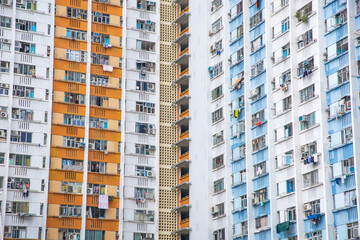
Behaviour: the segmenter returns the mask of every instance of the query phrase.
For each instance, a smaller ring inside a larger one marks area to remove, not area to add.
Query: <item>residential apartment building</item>
[[[123,97],[125,99],[123,111],[124,126],[123,137],[124,147],[122,152],[121,199],[120,229],[121,233],[120,239],[147,239],[151,240],[158,239],[158,233],[159,215],[158,211],[159,185],[158,179],[159,149],[159,51],[160,24],[159,22],[160,10],[159,2],[144,0],[126,1],[124,8],[126,30],[124,28],[125,43],[124,54],[126,67],[123,76],[124,80]]]
[[[360,134],[357,124],[359,120],[359,90],[357,58],[358,54],[359,6],[359,1],[297,1],[277,0],[273,1],[255,0],[230,1],[229,10],[231,67],[230,74],[232,87],[230,91],[231,102],[232,158],[232,174],[237,184],[232,186],[233,198],[233,239],[358,239],[358,214],[357,201],[358,195],[357,160],[359,156],[357,148]]]
[[[50,1],[9,1],[3,0],[0,5],[0,60],[1,64],[0,85],[0,162],[1,214],[2,232],[5,239],[25,238],[32,239],[45,239],[46,227],[48,176],[50,146],[51,110],[53,39],[53,14],[54,4]]]
[[[119,239],[120,155],[121,149],[122,63],[122,1],[89,1],[85,0],[63,1],[56,1],[54,44],[54,68],[51,139],[47,225],[47,239]]]

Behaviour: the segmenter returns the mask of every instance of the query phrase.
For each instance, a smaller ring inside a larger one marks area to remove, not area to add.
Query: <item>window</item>
[[[266,135],[264,135],[262,136],[257,138],[253,140],[252,141],[253,152],[254,152],[264,149],[266,146]]]
[[[104,140],[89,139],[89,149],[95,150],[106,151],[107,151],[107,149],[108,141]]]
[[[214,193],[217,193],[223,190],[224,190],[224,179],[220,179],[220,180],[215,181],[213,185],[214,185]]]
[[[315,84],[313,84],[301,90],[300,91],[300,103],[302,103],[311,99],[315,97]]]
[[[313,40],[313,29],[311,29],[307,31],[304,34],[300,35],[297,39],[297,43],[298,49],[299,49],[308,45],[313,42],[314,38]]]
[[[306,60],[298,64],[297,75],[301,78],[303,78],[311,74],[314,69],[314,59],[315,58],[311,57]]]
[[[154,114],[155,112],[155,105],[154,103],[140,102],[136,102],[136,111],[139,112],[149,113]]]
[[[81,206],[65,205],[60,205],[60,207],[59,216],[72,217],[81,217]]]
[[[289,17],[285,18],[285,19],[281,21],[281,25],[282,33],[284,33],[289,30],[290,27],[289,22]]]
[[[344,23],[347,22],[347,11],[346,9],[336,14],[325,20],[326,30],[326,32],[329,32],[335,29],[340,26]]]
[[[64,114],[64,122],[62,122],[66,125],[81,126],[85,126],[85,117],[83,116],[76,115]]]
[[[293,177],[292,179],[286,180],[287,193],[291,193],[295,191],[295,181]]]
[[[225,229],[223,228],[224,229],[220,229],[213,232],[214,238],[214,240],[223,240],[227,239],[225,237]]]
[[[69,147],[84,148],[85,146],[84,139],[82,138],[71,137],[67,136],[63,136],[63,146],[65,147]]]
[[[156,64],[153,62],[148,62],[140,61],[136,63],[136,69],[141,71],[141,75],[145,74],[144,71],[151,72],[155,72],[155,70]]]
[[[304,159],[317,153],[317,145],[316,141],[309,143],[302,146],[301,147],[301,152],[302,160],[304,160]]]
[[[21,190],[25,189],[29,190],[31,186],[30,183],[30,179],[26,178],[17,178],[9,177],[8,180],[7,187],[10,189],[21,189]]]
[[[36,32],[36,28],[37,26],[36,22],[33,22],[24,20],[16,19],[16,23],[15,28],[19,30],[26,31]]]
[[[150,240],[154,240],[154,234],[150,234],[151,236],[151,238],[145,238],[150,235],[147,233],[134,233],[134,240],[144,240],[142,239]]]
[[[11,19],[10,17],[0,16],[0,27],[11,28]]]
[[[267,227],[268,225],[268,216],[265,216],[261,217],[255,218],[255,221],[256,229],[261,229],[259,228]]]
[[[246,208],[247,206],[247,195],[243,195],[243,196],[238,197],[234,199],[233,204],[233,210],[242,209]]]
[[[11,132],[11,141],[14,142],[31,143],[32,143],[32,133],[28,132],[12,131]]]
[[[107,193],[106,189],[106,185],[96,184],[89,184],[88,182],[87,189],[87,194],[94,195],[106,195]]]
[[[66,31],[66,37],[69,38],[73,39],[86,41],[86,35],[87,35],[86,31],[77,30],[75,29],[71,29],[67,28]]]
[[[138,123],[135,123],[135,132],[138,133],[154,135],[155,133],[155,126],[154,124],[140,123],[136,122]]]
[[[140,20],[138,19],[136,23],[136,28],[140,30],[144,30],[152,32],[155,32],[156,28],[156,26],[155,22],[153,22],[149,20]]]
[[[224,154],[220,155],[212,159],[213,165],[213,169],[216,169],[223,166],[224,164],[224,155],[222,155]]]
[[[14,119],[18,119],[22,120],[31,121],[33,120],[34,112],[33,110],[23,109],[21,109],[13,108],[12,113],[12,118]]]
[[[92,42],[104,44],[104,46],[105,46],[109,45],[109,41],[110,41],[109,35],[93,32],[91,34],[91,40]]]
[[[260,73],[265,70],[264,67],[264,60],[261,60],[259,61],[253,65],[251,67],[251,76],[250,76],[251,78],[254,77]]]
[[[155,52],[155,44],[154,42],[150,42],[141,40],[137,40],[136,43],[136,49],[141,50],[152,52]]]
[[[222,1],[223,0],[213,0],[211,4],[212,5],[211,10],[213,12],[223,4]]]
[[[85,95],[73,93],[65,92],[64,101],[68,103],[81,104],[85,104]],[[97,97],[95,96],[91,96],[90,99],[91,101],[92,97]]]
[[[317,200],[307,203],[304,204],[305,214],[306,217],[314,214],[319,214],[320,212],[320,200]]]
[[[79,62],[86,62],[87,60],[87,52],[85,51],[79,51],[66,49],[66,60],[74,61]]]
[[[10,165],[21,166],[30,166],[31,164],[30,165],[31,156],[29,155],[10,154],[9,163]]]
[[[212,55],[213,56],[217,54],[221,54],[220,53],[223,49],[222,44],[222,40],[220,40],[216,42],[210,46],[210,51]]]
[[[234,149],[232,149],[232,161],[246,157],[245,156],[245,152],[246,148],[245,145],[243,145]]]
[[[153,145],[137,144],[135,144],[135,153],[138,154],[143,155],[147,155],[154,156],[155,152],[155,146]]]
[[[154,189],[142,188],[135,188],[134,191],[135,191],[134,193],[134,197],[138,199],[140,198],[141,199],[154,199]]]
[[[243,35],[243,25],[238,26],[237,28],[230,32],[230,42],[233,42],[238,39],[242,37]]]
[[[305,188],[313,186],[317,184],[318,184],[318,170],[317,170],[304,174],[303,175],[303,188]]]
[[[263,110],[259,112],[252,115],[252,127],[253,127],[260,125],[264,120],[265,122],[265,111]]]
[[[350,159],[346,159],[341,161],[342,167],[342,171],[343,175],[346,175],[354,172],[355,168],[354,167],[354,158],[348,158]]]
[[[59,229],[58,232],[58,239],[71,239],[70,237],[76,236],[75,237],[76,239],[80,239],[80,230],[74,229]]]
[[[254,177],[260,176],[266,173],[267,173],[266,165],[266,161],[262,162],[258,164],[254,165]]]
[[[251,48],[251,53],[252,53],[258,50],[262,47],[264,43],[263,42],[263,35],[260,36],[254,40],[250,42]]]
[[[110,23],[110,18],[109,14],[106,14],[98,12],[92,12],[92,16],[93,22],[97,23],[108,24]]]
[[[35,54],[35,44],[27,43],[23,42],[15,41],[15,51],[21,52],[24,53],[31,53]]]
[[[135,166],[135,172],[136,176],[143,176],[148,177],[146,176],[151,176],[152,172],[152,167],[140,166]]]
[[[307,129],[308,129],[316,124],[315,116],[316,116],[314,111],[313,113],[312,113],[305,115],[299,117],[300,125],[300,127],[301,131]]]
[[[65,81],[70,81],[74,82],[85,83],[86,75],[85,73],[76,72],[70,71],[65,71]]]
[[[87,10],[79,9],[75,8],[67,7],[67,17],[71,18],[87,20]]]
[[[90,105],[94,106],[103,107],[109,107],[109,98],[107,97],[94,96],[90,96]]]
[[[230,19],[233,19],[241,13],[243,12],[243,3],[241,0],[239,3],[234,6],[234,7],[230,9]]]
[[[14,73],[16,74],[33,75],[31,76],[35,77],[36,69],[37,68],[33,65],[22,64],[14,63]]]
[[[289,0],[274,0],[271,4],[271,12],[274,13],[278,11],[283,8],[289,4]]]
[[[221,74],[223,71],[222,66],[222,62],[219,63],[212,67],[209,67],[210,78],[214,78]]]
[[[359,238],[359,227],[357,222],[353,223],[347,224],[347,239],[355,239]]]
[[[2,61],[0,61],[0,72],[7,73],[9,73],[10,62]]]
[[[223,89],[221,84],[220,86],[219,86],[212,90],[212,100],[214,100],[218,98],[223,95]]]
[[[10,51],[11,47],[11,41],[8,39],[0,38],[0,50]]]
[[[254,15],[255,16],[250,17],[250,29],[254,28],[255,27],[260,24],[263,20],[263,18],[262,14],[263,10],[260,11]]]
[[[31,0],[23,0],[25,1],[20,1],[16,2],[16,7],[21,9],[34,10],[36,11],[37,9],[37,1]]]
[[[240,137],[240,133],[244,132],[245,130],[245,122],[244,120],[239,122],[238,122],[233,125],[230,127],[231,137]]]
[[[13,95],[17,97],[23,97],[30,98],[34,98],[34,88],[30,87],[21,86],[17,85],[13,85]]]
[[[217,19],[215,22],[212,23],[212,27],[211,31],[214,33],[218,31],[222,28],[222,18]]]
[[[26,227],[14,226],[5,226],[5,230],[4,237],[7,238],[22,239],[26,239],[27,237],[27,231]],[[10,205],[9,206],[10,208]]]
[[[340,131],[338,131],[330,135],[330,142],[331,148],[342,145],[352,142],[353,138],[352,127],[348,127]]]
[[[297,18],[298,22],[308,23],[307,22],[309,17],[312,12],[312,2],[310,2],[296,12],[295,17]]]
[[[4,164],[5,157],[5,153],[0,153],[0,164]]]
[[[289,97],[287,97],[282,100],[283,102],[283,111],[284,111],[288,110],[292,108],[292,100],[290,95]]]
[[[7,202],[6,205],[6,213],[15,213],[20,214],[29,213],[29,203],[27,202]]]
[[[222,119],[223,119],[223,108],[221,108],[217,110],[212,113],[212,123],[214,123]]]
[[[335,87],[349,80],[349,68],[348,66],[342,69],[341,69],[335,73],[332,74],[327,77],[328,83],[328,89],[334,88]]]
[[[136,90],[142,91],[155,93],[155,85],[154,83],[146,82],[137,81],[136,84]]]
[[[62,169],[67,170],[72,170],[83,171],[83,161],[77,160],[66,159],[62,159]]]
[[[137,0],[137,9],[143,9],[143,10],[155,12],[156,10],[156,3],[154,1],[142,0]]]
[[[223,131],[221,131],[213,135],[213,146],[217,145],[223,142],[224,140]]]
[[[88,172],[106,173],[107,173],[107,163],[103,162],[101,162],[89,161],[88,166]]]
[[[244,48],[242,48],[238,50],[230,56],[231,64],[231,66],[233,66],[237,64],[241,61],[243,60],[244,56]]]
[[[286,45],[282,47],[282,58],[284,59],[290,55],[290,43],[286,44]]]
[[[144,210],[135,210],[134,213],[134,221],[139,221],[144,222],[142,221],[150,222],[154,222],[154,211]]]
[[[236,172],[232,174],[232,184],[233,186],[241,184],[246,182],[246,170],[241,170],[243,171]]]
[[[315,231],[317,232],[313,232],[305,234],[306,240],[320,240],[324,239],[322,237],[322,231]]]
[[[344,198],[345,206],[347,207],[356,206],[357,204],[356,190],[350,190],[352,191],[348,191],[344,192]]]
[[[253,193],[253,204],[257,204],[268,200],[267,197],[267,188],[263,188],[263,189],[257,191]]]
[[[86,230],[85,233],[85,240],[105,240],[105,231],[100,231],[90,230]]]

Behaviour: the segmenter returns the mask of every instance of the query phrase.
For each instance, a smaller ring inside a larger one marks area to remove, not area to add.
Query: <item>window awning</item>
[[[276,225],[276,232],[279,233],[283,232],[288,230],[290,226],[290,221],[285,221],[287,222],[280,223]]]
[[[234,90],[235,88],[243,79],[243,77],[240,77],[240,78],[236,80],[234,84],[233,83],[232,87]]]

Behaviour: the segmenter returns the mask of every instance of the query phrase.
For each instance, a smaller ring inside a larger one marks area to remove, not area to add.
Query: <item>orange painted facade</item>
[[[118,150],[118,142],[121,142],[121,133],[118,129],[117,121],[121,120],[120,100],[122,93],[121,88],[116,88],[122,77],[121,61],[122,53],[121,43],[122,31],[120,24],[123,13],[119,2],[110,1],[107,3],[88,0],[56,0],[56,13],[55,20],[56,30],[54,42],[55,50],[54,66],[55,78],[53,82],[54,98],[52,111],[53,111],[52,137],[52,144],[50,153],[51,161],[51,168],[49,172],[49,178],[50,184],[48,198],[48,202],[51,207],[51,215],[47,219],[47,239],[55,239],[67,229],[78,229],[77,233],[85,234],[89,230],[103,232],[104,240],[113,240],[119,228],[119,220],[115,219],[118,211],[120,202],[117,193],[120,182],[120,176],[115,169],[120,163],[120,154]],[[91,42],[91,38],[84,41],[67,37],[66,29],[80,30],[86,32],[90,26],[93,32],[109,35],[109,41],[115,46],[105,47],[103,43]],[[99,189],[102,185],[101,194],[109,195],[109,203],[104,218],[89,218],[86,211],[87,207],[98,208],[99,204],[99,192],[93,192],[88,189]],[[81,206],[82,213],[80,217],[58,216],[60,206]],[[86,62],[65,60],[69,51],[84,51],[86,55]],[[108,119],[109,129],[105,129],[95,124],[86,127],[84,118]],[[110,24],[104,24],[92,22],[92,12],[96,12],[110,15]],[[108,57],[110,66],[104,68],[103,65],[91,63],[89,69],[87,62],[92,61],[93,53],[104,57]],[[71,8],[87,10],[87,20],[68,16],[67,8]],[[88,76],[87,71],[92,75],[108,78],[108,82],[105,86],[95,85],[88,79],[83,80]],[[64,94],[73,94],[70,98],[85,97],[80,101],[85,104],[71,103],[64,103]],[[95,172],[93,167],[87,167],[87,165],[105,163],[105,173]],[[107,148],[100,148],[100,143],[107,142]],[[86,117],[86,107],[88,103],[89,115]],[[92,98],[86,95],[89,88]],[[71,192],[74,185],[76,184],[76,192]],[[105,99],[103,106],[98,99]],[[76,160],[77,167],[70,167],[66,164],[75,165]],[[81,73],[83,73],[81,81],[77,79]],[[89,1],[91,1],[91,10],[88,9]],[[81,224],[85,224],[85,229],[81,229]],[[78,184],[85,182],[87,187]],[[64,191],[64,184],[69,184],[70,188],[66,186]],[[80,125],[80,115],[83,122]],[[64,125],[65,118],[69,119]],[[90,49],[91,55],[87,54]],[[89,147],[85,147],[87,143]]]

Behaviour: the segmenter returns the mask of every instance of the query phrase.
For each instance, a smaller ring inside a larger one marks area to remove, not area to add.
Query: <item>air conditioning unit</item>
[[[303,205],[304,211],[312,210],[311,209],[311,204],[310,203],[306,203]]]
[[[1,85],[2,88],[9,88],[11,86],[9,84],[3,83]]]
[[[258,94],[259,90],[258,88],[251,90],[250,95],[250,99],[251,99],[255,98]]]
[[[6,137],[6,133],[5,130],[0,130],[0,138],[5,138]]]
[[[16,3],[19,4],[24,4],[24,0],[16,0]]]
[[[93,143],[89,143],[88,147],[89,145],[89,149],[95,149],[95,144]]]
[[[155,150],[156,149],[155,145],[150,145],[150,149],[149,147],[150,150]]]
[[[151,233],[147,233],[145,236],[145,238],[150,239],[154,238],[153,237],[153,234]]]
[[[258,203],[257,198],[254,197],[252,200],[252,204],[254,205]]]
[[[299,121],[302,122],[309,121],[309,116],[305,115],[299,117]]]
[[[155,84],[148,84],[148,90],[152,90],[155,89]]]
[[[330,112],[330,107],[328,107],[330,106],[326,107],[325,112]]]
[[[11,227],[5,226],[4,234],[6,235],[7,234],[11,234]]]
[[[12,1],[10,0],[5,0],[2,2],[4,5],[11,6],[12,5]]]
[[[359,236],[359,228],[354,228],[353,231],[353,237],[357,239]]]
[[[19,136],[20,135],[19,131],[11,131],[11,136]]]
[[[148,171],[147,174],[148,177],[153,177],[155,175],[153,171]]]
[[[9,118],[8,117],[8,116],[7,112],[3,111],[0,111],[0,118],[5,119]]]
[[[213,215],[219,212],[219,206],[215,205],[217,206],[212,207],[212,209],[211,210]]]
[[[212,52],[216,50],[216,47],[214,43],[212,46],[211,44],[210,51],[211,52]]]
[[[93,194],[93,189],[92,188],[88,188],[87,190],[87,194]]]
[[[70,236],[69,234],[69,239],[77,239],[76,236],[77,238],[76,234],[71,234]]]

